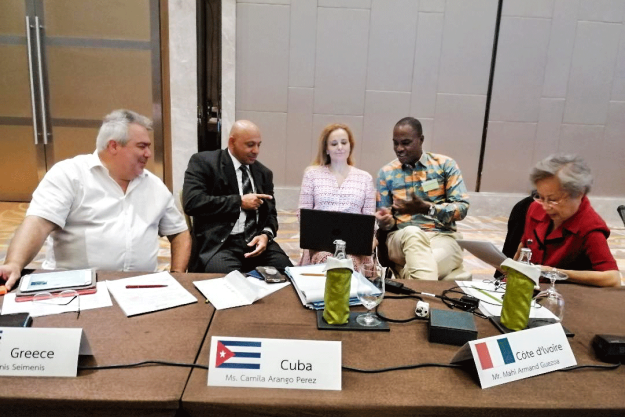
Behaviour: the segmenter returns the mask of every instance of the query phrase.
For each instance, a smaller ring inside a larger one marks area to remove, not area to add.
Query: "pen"
[[[496,301],[500,304],[502,304],[502,301],[496,297],[481,289],[475,288],[476,290],[485,295],[491,298]]]
[[[160,288],[167,287],[167,285],[159,284],[152,284],[150,285],[126,285],[126,289],[136,289],[155,288]]]
[[[3,295],[7,293],[7,291],[6,286],[2,285],[1,287],[0,285],[0,295]]]
[[[325,276],[325,274],[323,273],[302,273],[299,275],[306,276]]]

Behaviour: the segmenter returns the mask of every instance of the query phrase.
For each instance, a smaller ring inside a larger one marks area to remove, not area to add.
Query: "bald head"
[[[237,137],[241,135],[246,135],[244,134],[251,135],[255,134],[260,136],[260,131],[258,127],[252,122],[248,120],[239,120],[235,121],[230,131],[230,137]]]
[[[258,155],[261,142],[261,136],[259,128],[253,123],[247,120],[239,120],[234,123],[230,132],[228,144],[229,150],[237,159],[241,164],[250,165],[256,161]]]

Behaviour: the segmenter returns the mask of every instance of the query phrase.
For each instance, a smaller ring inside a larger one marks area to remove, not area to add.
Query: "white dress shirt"
[[[96,152],[90,155],[82,155],[56,163],[45,176],[33,194],[33,198],[26,215],[36,215],[61,227],[50,234],[44,268],[49,269],[65,269],[96,268],[102,270],[125,271],[156,271],[159,245],[157,235],[166,236],[176,234],[187,230],[186,222],[176,207],[172,195],[160,179],[146,170],[129,183],[126,194],[111,176]]]

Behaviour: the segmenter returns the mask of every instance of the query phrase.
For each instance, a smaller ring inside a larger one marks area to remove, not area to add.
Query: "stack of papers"
[[[107,285],[110,292],[114,297],[121,308],[128,317],[140,314],[148,313],[197,302],[197,299],[188,291],[172,276],[167,271],[158,273],[111,281],[107,281]],[[127,288],[127,286],[143,287],[147,288]]]
[[[299,297],[305,307],[316,310],[320,310],[324,308],[325,276],[325,264],[317,264],[308,266],[294,267],[288,267],[285,269],[286,273],[291,279]],[[361,303],[357,297],[358,282],[360,281],[370,286],[371,293],[380,292],[358,272],[353,272],[352,277],[350,291],[350,306],[361,305]]]
[[[238,271],[232,271],[226,277],[193,282],[200,291],[211,303],[217,310],[249,305],[258,300],[291,284],[289,283],[275,283],[269,284],[256,278],[250,277],[245,277]]]
[[[457,281],[456,284],[463,289],[466,294],[474,297],[480,300],[479,308],[482,313],[487,316],[501,316],[501,312],[503,303],[503,297],[506,291],[502,288],[496,289],[494,282],[468,281]],[[532,301],[530,312],[530,318],[540,318],[557,319],[557,317],[546,308],[542,308]]]

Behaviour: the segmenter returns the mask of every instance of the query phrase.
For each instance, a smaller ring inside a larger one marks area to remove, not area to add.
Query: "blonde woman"
[[[311,166],[306,169],[302,183],[299,202],[299,208],[374,215],[375,211],[375,189],[373,185],[373,180],[370,174],[353,166],[352,156],[355,144],[353,134],[347,125],[341,124],[331,124],[326,126],[320,135],[318,153]],[[299,265],[317,264],[326,262],[326,257],[333,255],[329,252],[305,250]],[[356,268],[363,264],[369,264],[373,262],[371,256],[357,256],[352,257]]]

